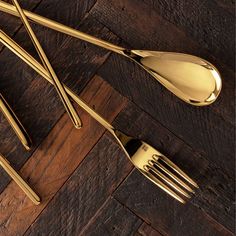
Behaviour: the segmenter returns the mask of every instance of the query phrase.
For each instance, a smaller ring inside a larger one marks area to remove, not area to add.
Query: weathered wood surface
[[[164,128],[154,122],[153,119],[140,110],[134,109],[133,105],[129,105],[116,119],[114,124],[120,128],[135,135],[139,134],[140,138],[147,140],[151,143],[154,143],[157,148],[167,155],[173,157],[172,159],[193,176],[200,185],[206,185],[205,190],[199,190],[190,202],[185,206],[176,202],[147,180],[140,174],[136,170],[127,177],[122,184],[117,184],[115,179],[120,180],[119,176],[124,172],[129,173],[132,167],[124,155],[119,149],[113,138],[107,135],[100,140],[64,186],[60,190],[27,232],[28,235],[45,235],[50,231],[53,235],[64,234],[75,234],[89,235],[95,232],[101,232],[96,235],[111,235],[114,228],[114,235],[131,235],[126,227],[126,220],[123,224],[123,228],[120,227],[121,222],[117,223],[117,229],[114,225],[117,220],[117,216],[111,214],[113,207],[118,207],[117,211],[121,212],[119,203],[110,204],[110,195],[111,195],[130,210],[122,210],[124,215],[129,215],[127,224],[133,225],[133,228],[128,230],[135,230],[139,221],[132,215],[134,214],[146,222],[149,223],[158,231],[165,235],[172,234],[185,235],[189,232],[193,235],[231,235],[229,231],[221,225],[216,223],[212,216],[217,217],[216,212],[233,224],[233,216],[228,217],[220,207],[222,203],[214,196],[219,194],[217,188],[212,183],[208,175],[211,171],[211,164],[197,153],[196,154],[185,144]],[[196,161],[191,163],[188,159],[191,154]],[[148,124],[144,130],[142,127],[142,123]],[[193,227],[199,223],[202,227]],[[134,121],[134,116],[137,120],[131,124],[129,122]],[[95,186],[100,186],[95,192]],[[198,205],[202,205],[201,211]],[[152,127],[153,133],[149,132]],[[106,216],[109,211],[110,217]],[[105,217],[109,218],[108,223]],[[207,187],[211,184],[211,189]],[[119,157],[118,161],[115,157]],[[204,198],[208,195],[208,199]],[[132,214],[128,211],[132,210]],[[61,217],[53,217],[59,215]],[[129,121],[128,124],[124,121]],[[199,167],[201,171],[199,174]]]
[[[0,196],[1,208],[0,220],[1,222],[0,235],[12,235],[23,234],[24,232],[37,217],[40,213],[50,202],[54,196],[77,167],[90,150],[96,143],[104,132],[104,128],[102,127],[86,113],[79,110],[84,122],[84,127],[79,131],[74,129],[69,118],[65,114],[60,120],[47,137],[34,153],[28,162],[24,166],[21,172],[24,177],[28,179],[29,183],[33,185],[35,189],[41,196],[43,200],[41,205],[35,207],[19,189],[15,183],[10,183]],[[111,122],[125,104],[125,100],[120,96],[109,88],[101,79],[97,78],[91,82],[86,90],[82,93],[82,97],[99,111]],[[94,162],[92,157],[89,165],[84,170],[84,174],[89,173],[88,170],[92,170],[92,162],[96,171],[98,162]],[[119,169],[125,171],[131,165],[122,157],[123,163],[128,167]],[[76,201],[80,205],[82,201],[77,199],[72,190],[71,199]],[[105,162],[101,165],[104,169],[104,174],[107,174],[108,168]],[[113,166],[109,169],[113,173],[117,162],[111,162]],[[68,197],[61,202],[68,203]],[[110,178],[108,178],[108,187],[110,187]],[[100,185],[96,185],[90,190],[94,191],[95,187]],[[84,175],[84,178],[86,179],[90,176]],[[115,181],[118,174],[113,177]],[[99,181],[105,181],[102,177]],[[55,218],[49,217],[55,222]],[[110,152],[107,156],[110,158]],[[104,151],[106,147],[104,143]],[[80,183],[80,179],[76,182]],[[56,203],[62,204],[60,201]],[[95,193],[94,197],[98,196]],[[102,157],[103,151],[100,156]],[[56,219],[61,220],[61,218]],[[113,158],[114,159],[116,152]]]
[[[41,215],[29,229],[27,232],[28,235],[45,235],[50,232],[54,235],[64,234],[71,235],[78,235],[79,233],[87,230],[94,227],[98,227],[98,223],[92,223],[100,217],[100,211],[103,211],[104,205],[107,199],[122,181],[125,176],[131,170],[132,166],[127,160],[125,156],[111,137],[105,135],[95,146],[94,148],[85,159],[85,160],[71,177],[63,188],[61,189]],[[133,216],[134,224],[138,227],[140,221],[138,217]],[[114,220],[112,216],[105,216],[111,219],[111,223]],[[120,219],[121,222],[125,223],[126,219]],[[54,217],[55,213],[61,217]],[[121,209],[120,204],[118,204],[118,209]],[[105,224],[105,220],[100,222]],[[133,230],[128,228],[126,231]],[[118,223],[119,219],[115,219]],[[69,208],[71,210],[64,210]],[[97,187],[98,189],[94,191]]]
[[[232,74],[222,73],[224,83],[222,93],[218,101],[211,106],[198,108],[186,104],[175,97],[154,80],[144,71],[134,64],[126,60],[122,60],[118,55],[112,55],[104,66],[100,69],[99,74],[113,86],[122,94],[128,97],[144,110],[154,117],[173,132],[196,149],[205,153],[209,160],[213,160],[223,166],[230,175],[234,175],[234,166],[232,165],[234,141],[232,138],[234,134],[234,98],[234,80]],[[171,50],[186,51],[195,54],[204,50],[173,25],[167,22],[164,23],[162,18],[143,4],[138,1],[127,1],[102,1],[106,8],[96,6],[91,12],[101,21],[104,17],[104,22],[110,23],[109,27],[114,32],[127,41],[134,48],[152,47],[157,50]],[[207,54],[203,52],[200,55],[205,58]],[[131,24],[124,24],[130,18]],[[119,25],[126,25],[124,31]],[[142,15],[139,14],[138,9],[142,9]],[[121,13],[125,11],[126,19]],[[159,41],[162,36],[166,40]],[[143,24],[143,16],[146,22]],[[222,164],[222,157],[225,158]],[[223,118],[225,122],[220,122]],[[116,18],[116,21],[111,20]],[[228,101],[221,101],[224,99]]]
[[[223,89],[218,101],[208,107],[192,107],[179,100],[151,78],[148,74],[126,59],[107,51],[40,26],[33,26],[59,77],[72,89],[83,97],[93,107],[122,130],[145,140],[169,157],[194,178],[201,187],[187,205],[180,205],[138,173],[124,155],[113,138],[96,122],[91,119],[86,113],[79,109],[84,125],[81,130],[74,130],[53,87],[45,81],[7,49],[0,45],[0,89],[30,134],[35,144],[31,152],[25,151],[1,113],[0,115],[0,133],[1,139],[0,150],[28,181],[43,198],[42,205],[35,207],[18,188],[9,178],[4,171],[0,171],[0,235],[176,235],[233,235],[235,228],[235,188],[234,184],[235,174],[234,149],[235,108],[234,93],[235,84],[234,75],[234,1],[203,1],[195,0],[191,3],[181,0],[109,0],[69,1],[57,0],[44,1],[36,0],[32,1],[20,0],[23,6],[40,14],[109,41],[132,48],[183,52],[197,55],[210,61],[218,67],[223,79]],[[0,12],[0,27],[22,46],[36,57],[36,53],[19,19]]]

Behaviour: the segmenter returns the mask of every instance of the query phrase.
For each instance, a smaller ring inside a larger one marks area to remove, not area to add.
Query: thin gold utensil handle
[[[0,31],[0,42],[1,42],[24,61],[36,71],[49,82],[53,85],[53,82],[49,74],[41,64],[22,48],[12,39],[6,34],[1,30]],[[63,85],[65,89],[65,90],[77,104],[85,110],[96,120],[102,125],[109,131],[113,134],[114,132],[114,128],[105,119],[100,116],[92,109],[77,95],[72,91],[65,85]]]
[[[44,66],[50,75],[53,81],[53,83],[56,89],[58,94],[62,101],[67,112],[73,123],[76,128],[81,128],[81,122],[79,117],[76,111],[66,93],[54,70],[51,65],[47,57],[31,27],[26,17],[17,0],[12,0],[16,8],[25,27],[37,51]]]
[[[93,44],[104,48],[120,54],[125,55],[124,51],[125,49],[123,48],[103,40],[99,39],[95,37],[82,32],[64,25],[52,20],[36,14],[26,10],[23,10],[23,11],[27,17],[35,23],[45,26],[52,29],[71,36],[88,42]],[[19,13],[18,13],[16,8],[12,5],[4,2],[0,0],[0,10],[2,11],[10,14],[19,17]]]
[[[4,98],[0,92],[0,108],[4,115],[15,132],[21,142],[26,149],[26,150],[30,150],[31,146],[32,143],[30,138],[23,126],[13,111]]]
[[[40,204],[40,199],[39,197],[30,187],[22,178],[11,166],[5,158],[0,154],[0,164],[3,168],[16,183],[25,193],[30,199],[33,203],[37,205]]]

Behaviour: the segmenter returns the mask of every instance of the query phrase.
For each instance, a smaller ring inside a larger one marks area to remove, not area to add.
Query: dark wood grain
[[[0,55],[2,63],[0,64],[1,78],[0,88],[3,94],[31,136],[34,144],[32,151],[27,153],[23,148],[7,122],[0,113],[1,127],[1,141],[0,148],[2,153],[11,160],[16,169],[19,169],[39,144],[44,139],[63,113],[65,112],[60,100],[57,95],[54,88],[37,75],[14,55],[5,49]],[[67,84],[78,94],[92,77],[94,73],[108,57],[109,53],[101,49],[85,44],[80,41],[67,38],[63,41],[61,37],[57,38],[57,34],[51,31],[41,29],[38,35],[40,40],[45,42],[44,37],[49,37],[55,41],[45,41],[49,43],[44,47],[51,50],[51,62],[60,78]],[[110,40],[115,37],[103,26],[92,19],[86,19],[86,23],[80,25],[81,29],[88,28],[92,31],[101,34],[106,38]],[[0,193],[9,181],[5,173],[1,170],[1,174]],[[15,73],[12,75],[12,68],[14,68]]]
[[[33,185],[42,198],[42,203],[38,206],[33,205],[30,201],[14,182],[10,183],[0,196],[1,207],[0,210],[0,235],[16,235],[23,234],[40,213],[50,202],[54,196],[77,167],[82,161],[89,151],[96,143],[104,132],[104,128],[102,127],[86,113],[80,112],[84,122],[84,127],[79,131],[74,128],[66,114],[62,117],[44,141],[34,153],[30,159],[21,170],[22,176],[28,179],[29,183]],[[82,97],[104,115],[111,122],[125,104],[125,100],[116,93],[106,84],[97,78],[91,82],[86,90],[82,93]],[[125,173],[129,172],[130,166],[124,157],[114,162],[110,162],[114,165],[122,161],[120,168],[116,173],[114,172],[115,166],[108,168],[105,161],[101,166],[104,170],[105,175],[109,172],[116,175],[112,178],[108,174],[107,179],[107,187],[111,188],[110,181],[116,180],[118,174],[121,170]],[[86,174],[92,167],[92,162],[96,170],[98,162],[94,162],[94,157],[91,157],[89,165],[84,170]],[[111,149],[113,157],[118,154],[116,146]],[[72,200],[78,202],[74,195],[75,188],[70,195]],[[67,209],[68,197],[63,200]],[[60,200],[55,204],[60,204],[62,208],[62,202]],[[56,223],[55,218],[50,218]],[[111,159],[110,153],[106,153]],[[99,181],[105,181],[102,177]],[[57,211],[54,215],[58,215],[58,207]],[[87,174],[84,179],[88,180]],[[108,143],[104,144],[105,149]],[[118,176],[121,180],[123,176]],[[79,206],[82,202],[78,201]],[[100,158],[103,158],[102,152]],[[79,179],[76,183],[80,183]],[[100,186],[95,183],[95,186]],[[59,216],[57,219],[60,220]]]
[[[121,236],[132,235],[137,229],[141,223],[142,221],[135,215],[126,208],[119,203],[114,199],[108,199],[108,200],[104,205],[101,210],[101,212],[98,212],[91,223],[78,235],[85,235],[83,236],[92,235],[100,235],[107,236],[114,235]]]
[[[1,29],[9,34],[9,36],[13,36],[19,31],[22,26],[22,23],[16,17],[12,17],[12,16],[6,13],[2,12],[0,12],[0,25]],[[22,0],[21,2],[21,6],[25,9],[32,11],[34,11],[37,6],[43,1],[41,0],[34,0],[30,1],[30,2],[26,0]],[[0,46],[0,53],[3,49],[4,47],[1,43]],[[4,2],[13,3],[9,0],[8,0]]]
[[[161,235],[158,231],[154,230],[151,226],[145,223],[143,223],[139,228],[135,235],[136,236],[161,236]]]
[[[132,166],[120,149],[118,145],[110,135],[105,135],[96,145],[93,149],[62,188],[35,222],[27,231],[26,235],[45,235],[49,232],[53,235],[65,234],[70,235],[77,235],[87,227],[93,230],[93,225],[99,228],[97,223],[93,223],[100,214],[100,207],[103,212],[103,205],[109,196],[129,172],[131,170]],[[120,204],[116,203],[106,209],[110,212],[114,206],[120,212]],[[132,223],[135,225],[140,222],[135,216]],[[120,223],[126,224],[124,220],[120,220]],[[104,217],[109,217],[106,212]],[[56,215],[60,215],[60,217],[53,217]],[[131,229],[126,228],[126,232]]]

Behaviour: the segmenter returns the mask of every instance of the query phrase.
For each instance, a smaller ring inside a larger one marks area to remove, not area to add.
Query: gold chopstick
[[[43,66],[36,60],[10,37],[5,33],[1,30],[0,31],[0,42],[1,42],[9,49],[36,71],[44,78],[49,82],[53,84],[52,78],[50,76]],[[112,130],[112,126],[106,121],[99,116],[98,118],[97,115],[95,111],[89,107],[81,100],[77,94],[76,94],[69,88],[65,85],[63,85],[65,90],[72,99],[81,107],[87,110],[89,110],[89,114],[96,118],[103,126],[110,130]]]
[[[29,23],[26,16],[25,15],[17,0],[12,0],[12,1],[16,8],[25,27],[34,45],[41,60],[43,65],[50,75],[53,81],[53,83],[57,91],[57,92],[61,99],[67,112],[73,123],[76,128],[81,128],[81,121],[78,115],[78,114],[72,104],[65,90],[57,76],[50,63],[36,36]]]
[[[26,150],[30,150],[32,143],[30,138],[23,126],[19,120],[16,115],[8,104],[0,92],[0,109],[3,113],[6,118],[13,129],[21,142],[26,149]]]
[[[40,203],[40,198],[31,188],[22,178],[11,166],[7,160],[0,154],[0,164],[2,167],[10,176],[16,183],[24,192],[35,205],[41,204]]]

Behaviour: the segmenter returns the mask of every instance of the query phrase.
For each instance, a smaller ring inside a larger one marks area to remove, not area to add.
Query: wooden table
[[[147,141],[175,162],[198,182],[200,188],[192,199],[185,205],[181,205],[147,180],[131,165],[115,141],[101,126],[78,107],[84,127],[79,130],[74,129],[53,87],[7,49],[0,45],[0,89],[32,137],[34,145],[30,152],[26,152],[2,115],[0,115],[0,125],[1,139],[0,150],[12,164],[39,194],[43,200],[41,205],[35,207],[1,169],[0,176],[0,235],[162,235],[233,235],[235,206],[234,177],[235,168],[234,157],[234,32],[234,1],[213,0],[213,1],[153,0],[37,0],[31,1],[21,0],[23,7],[37,13],[88,33],[121,45],[139,49],[145,49],[182,52],[197,55],[208,60],[218,67],[223,79],[223,87],[221,95],[213,105],[206,107],[193,107],[179,100],[133,63],[118,55],[84,42],[66,36],[38,25],[32,25],[59,77],[97,111],[122,130]],[[0,27],[23,47],[36,57],[36,53],[28,36],[19,19],[0,12]]]

